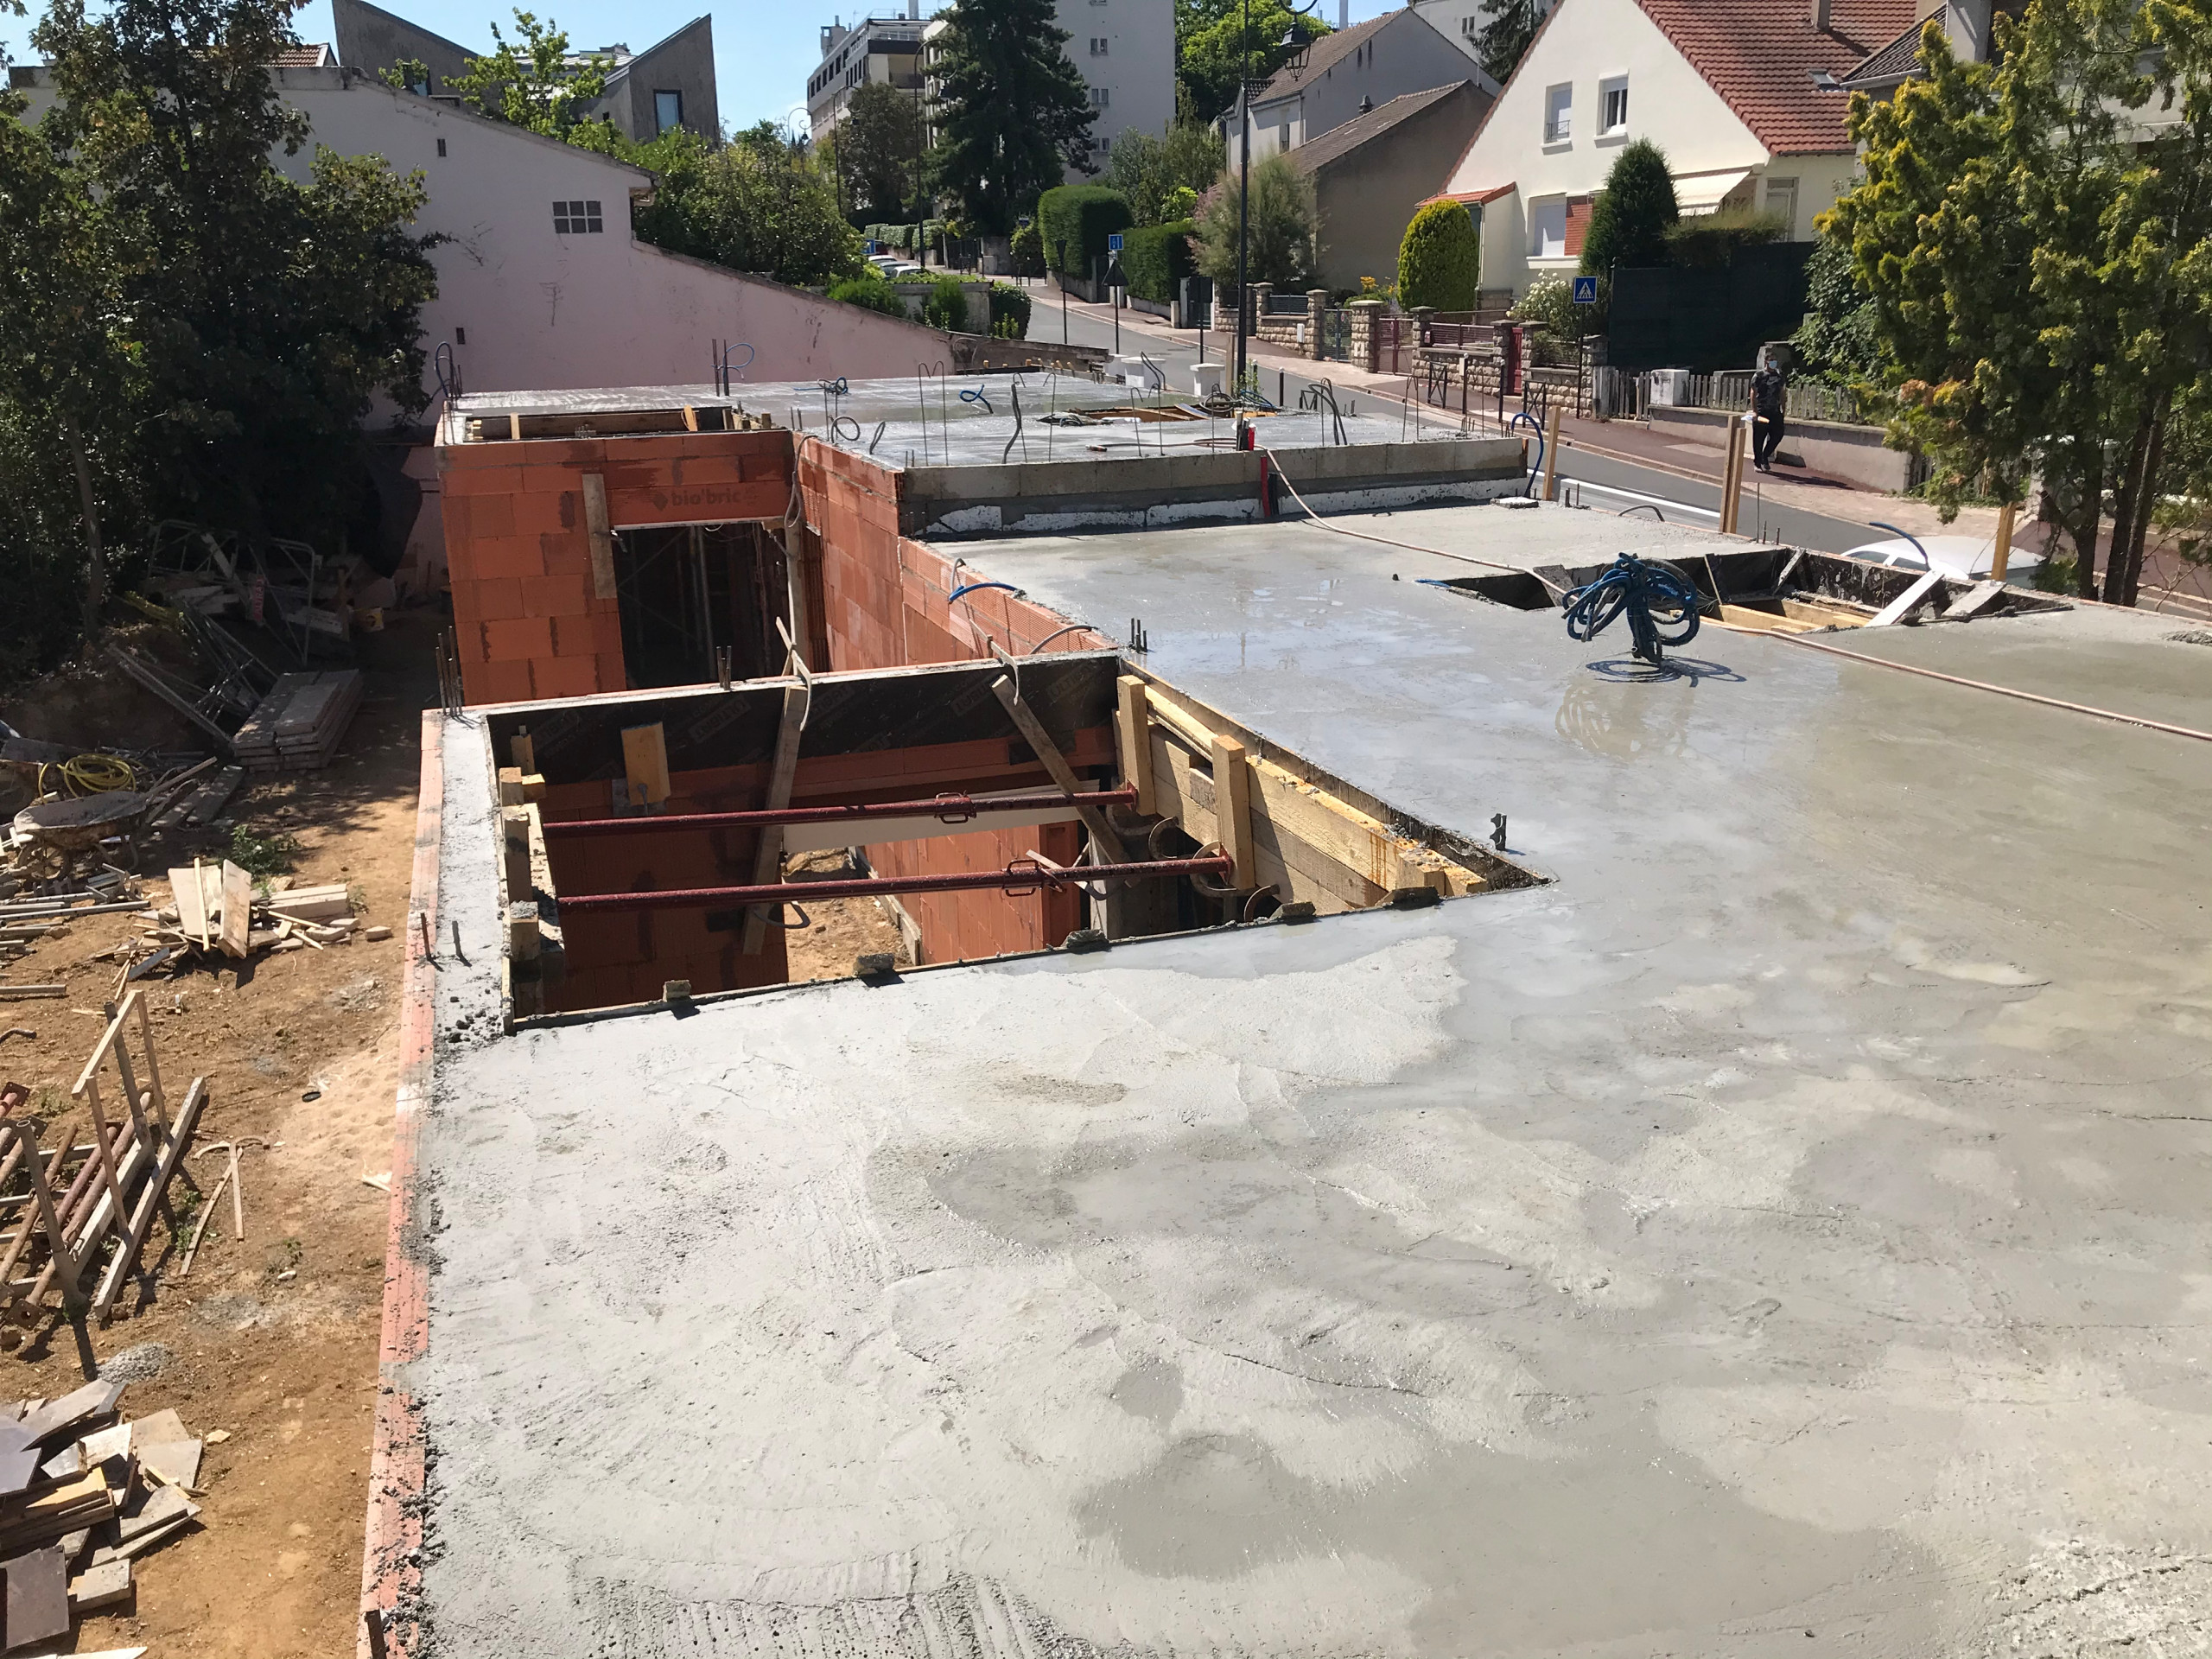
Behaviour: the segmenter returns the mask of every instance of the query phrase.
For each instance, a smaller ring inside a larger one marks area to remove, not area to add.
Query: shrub
[[[1246,275],[1248,282],[1273,283],[1278,289],[1305,289],[1319,270],[1318,218],[1313,177],[1295,166],[1288,156],[1278,154],[1255,164],[1250,173],[1251,195]],[[1232,289],[1236,278],[1239,207],[1239,181],[1231,175],[1209,193],[1200,215],[1199,268],[1219,285]]]
[[[1018,228],[1012,236],[1010,251],[1016,275],[1032,276],[1042,276],[1046,270],[1041,230],[1033,221],[1029,226]]]
[[[1033,309],[1032,297],[1027,291],[1010,284],[994,283],[989,289],[991,334],[997,338],[1026,339]]]
[[[1732,264],[1739,248],[1777,241],[1787,229],[1780,217],[1738,208],[1680,220],[1667,230],[1665,238],[1673,264],[1694,268],[1722,268]]]
[[[1069,270],[1077,276],[1088,276],[1094,259],[1105,255],[1109,234],[1127,229],[1135,220],[1128,200],[1117,191],[1098,185],[1061,186],[1041,194],[1035,219],[1042,233],[1043,253],[1049,269],[1059,271],[1065,257]]]
[[[957,278],[947,276],[934,280],[923,305],[923,317],[931,326],[950,333],[969,332],[966,289]]]
[[[830,300],[855,305],[900,318],[911,315],[905,302],[879,274],[869,273],[838,283],[829,288],[828,296]]]
[[[1664,154],[1649,141],[1638,139],[1620,150],[1609,171],[1605,188],[1593,204],[1579,265],[1583,272],[1608,276],[1617,268],[1648,268],[1669,263],[1669,231],[1681,220],[1675,194]]]
[[[1472,311],[1477,307],[1480,276],[1480,242],[1471,212],[1464,204],[1438,200],[1419,209],[1402,238],[1398,266],[1398,285],[1402,302],[1407,308],[1427,307],[1443,311]]]
[[[1537,280],[1512,308],[1509,315],[1516,320],[1535,323],[1538,328],[1560,340],[1572,342],[1592,330],[1597,307],[1576,304],[1573,300],[1571,283],[1564,277],[1550,276]]]
[[[1170,223],[1195,218],[1201,194],[1197,189],[1188,185],[1180,185],[1171,189],[1162,200],[1163,221]]]
[[[1130,295],[1159,303],[1169,303],[1177,295],[1181,280],[1195,269],[1189,240],[1198,231],[1194,220],[1183,220],[1128,232],[1122,262]]]

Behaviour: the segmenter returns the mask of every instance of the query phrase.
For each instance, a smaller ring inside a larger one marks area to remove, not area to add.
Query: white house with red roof
[[[1811,240],[1814,219],[1847,188],[1858,162],[1845,126],[1849,96],[1836,81],[1913,24],[1916,0],[1813,0],[1793,11],[1762,0],[1563,0],[1553,9],[1440,194],[1467,203],[1481,220],[1484,288],[1522,292],[1537,278],[1576,270],[1592,206],[1620,148],[1637,137],[1652,140],[1666,155],[1685,215],[1737,207],[1763,209],[1783,219],[1788,239]]]

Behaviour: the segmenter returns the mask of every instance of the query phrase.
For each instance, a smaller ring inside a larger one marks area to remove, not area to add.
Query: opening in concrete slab
[[[1383,906],[1412,906],[1529,884],[1538,878],[1477,838],[1399,812],[1105,651],[715,685],[493,710],[486,721],[502,798],[502,887],[511,1015],[527,1020],[1048,950],[1103,949],[1118,941],[1278,918],[1289,923]],[[887,948],[830,962],[806,948],[829,906],[871,906]]]
[[[1776,547],[1702,554],[1694,558],[1651,560],[1676,574],[1715,605],[1707,613],[1734,626],[1783,632],[1807,632],[1861,627],[1915,588],[1923,573],[1826,553]],[[1433,584],[1519,610],[1558,611],[1556,590],[1572,589],[1604,575],[1606,565],[1539,567],[1532,571],[1441,580]],[[1968,604],[1977,583],[1941,576],[1929,588],[1916,616],[1939,617],[1961,605],[1978,619],[2068,608],[2063,599],[2015,587],[2003,587],[1979,604]]]

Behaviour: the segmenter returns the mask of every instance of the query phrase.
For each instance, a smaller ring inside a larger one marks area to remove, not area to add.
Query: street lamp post
[[[1247,371],[1247,297],[1249,205],[1249,152],[1252,137],[1249,100],[1251,92],[1250,0],[1243,0],[1240,35],[1239,156],[1239,217],[1236,270],[1236,305],[1233,397],[1241,399]],[[1306,60],[1307,41],[1302,19],[1312,13],[1319,0],[1307,0],[1306,4],[1295,7],[1281,45],[1289,52],[1286,60],[1295,79],[1301,75]]]

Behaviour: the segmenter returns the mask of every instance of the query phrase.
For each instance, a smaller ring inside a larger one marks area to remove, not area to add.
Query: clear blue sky
[[[579,48],[623,42],[641,50],[707,10],[713,14],[721,116],[729,127],[742,127],[765,118],[780,122],[804,105],[805,81],[818,60],[818,29],[837,17],[848,22],[873,10],[880,16],[904,11],[903,1],[877,0],[873,7],[850,0],[741,0],[702,7],[696,0],[524,0],[525,8],[558,22]],[[378,0],[378,4],[467,46],[488,48],[490,22],[508,22],[512,7],[465,0],[461,4],[433,4],[425,0]],[[328,41],[332,37],[328,0],[314,0],[299,13],[296,26],[305,41]],[[0,16],[0,44],[16,61],[28,58],[30,20]],[[1351,0],[1350,18],[1357,22],[1392,8],[1399,0]],[[1318,12],[1327,22],[1336,22],[1337,0],[1322,0]],[[942,0],[922,0],[925,16],[942,9]],[[43,8],[31,0],[34,18]]]

